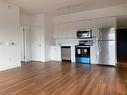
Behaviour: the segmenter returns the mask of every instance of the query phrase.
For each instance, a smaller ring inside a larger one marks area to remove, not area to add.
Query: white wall
[[[27,61],[31,61],[31,15],[28,14],[23,12],[20,12],[20,24],[21,28],[24,28],[24,40],[25,40],[23,45],[22,43],[22,61]],[[25,60],[24,59],[25,56]]]
[[[0,70],[3,70],[19,66],[21,66],[20,62],[21,60],[21,33],[19,31],[20,19],[20,15],[19,8],[16,6],[9,4],[8,4],[4,2],[0,2]],[[8,42],[13,42],[16,44],[9,46],[7,45]]]
[[[117,17],[117,27],[120,28],[127,28],[127,15],[123,16],[121,16]]]

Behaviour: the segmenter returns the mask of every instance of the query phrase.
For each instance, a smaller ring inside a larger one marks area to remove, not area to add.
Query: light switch
[[[6,45],[9,46],[10,46],[10,42],[7,42]]]

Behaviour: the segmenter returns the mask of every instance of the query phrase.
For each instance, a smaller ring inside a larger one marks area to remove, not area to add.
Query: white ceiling
[[[5,0],[3,1],[8,1],[6,2],[12,3],[21,7],[22,10],[26,12],[31,14],[35,14],[42,13],[42,12],[54,15],[60,15],[76,12],[82,11],[95,9],[107,7],[118,5],[122,4],[127,3],[127,0]]]

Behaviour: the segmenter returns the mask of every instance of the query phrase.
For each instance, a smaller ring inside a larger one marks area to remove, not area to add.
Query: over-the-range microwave
[[[78,31],[77,32],[77,38],[81,39],[90,38],[92,37],[92,29],[83,29]]]

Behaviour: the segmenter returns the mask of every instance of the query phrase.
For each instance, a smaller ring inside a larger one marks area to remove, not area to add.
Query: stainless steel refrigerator
[[[99,29],[98,47],[99,53],[98,63],[102,65],[111,65],[115,66],[116,64],[116,29],[114,28],[103,28]]]

